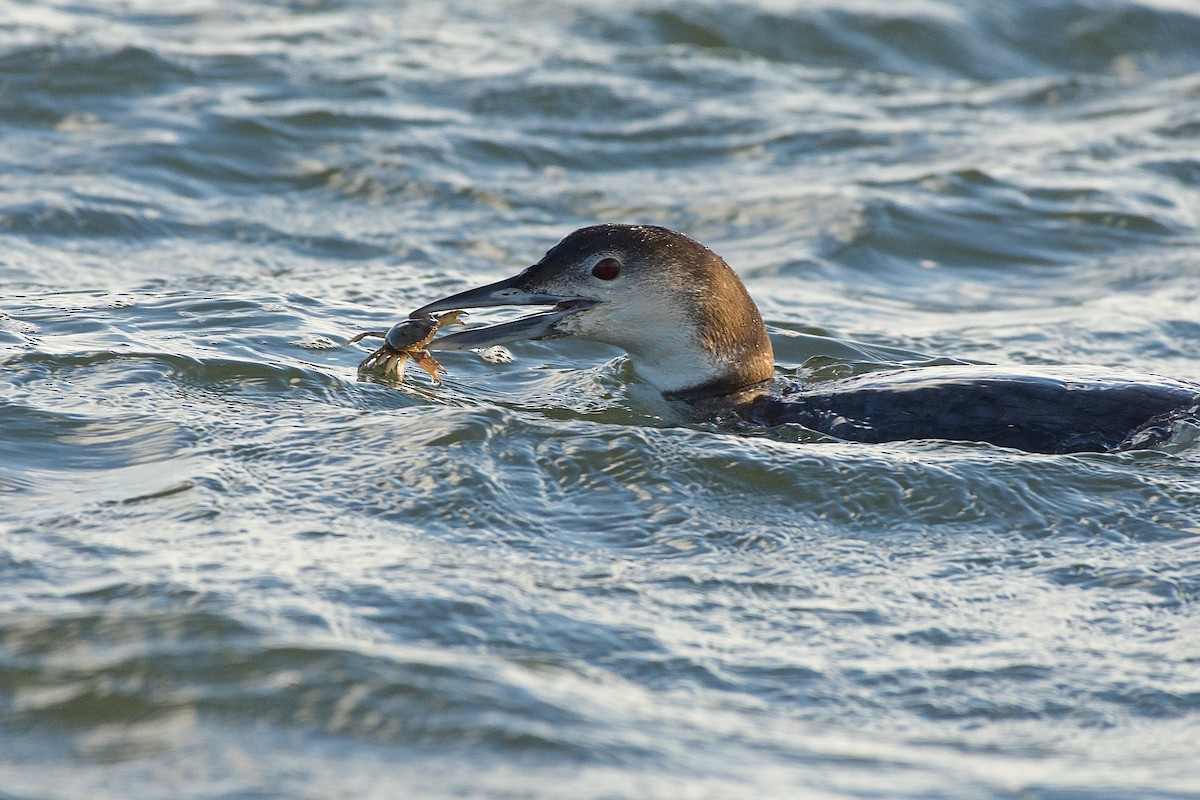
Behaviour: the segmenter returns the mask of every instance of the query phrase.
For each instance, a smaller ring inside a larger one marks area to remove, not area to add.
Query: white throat
[[[695,338],[667,336],[656,341],[653,348],[645,349],[626,347],[634,369],[639,377],[657,388],[661,393],[669,395],[719,381],[728,376],[728,366],[718,358],[698,347]]]

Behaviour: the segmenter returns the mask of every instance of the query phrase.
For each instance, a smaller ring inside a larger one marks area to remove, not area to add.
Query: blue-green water
[[[890,359],[1109,365],[1200,381],[1200,9],[1187,0],[744,2],[63,2],[0,2],[0,799],[72,798],[1198,798],[1200,790],[1200,448],[1186,438],[1157,451],[1048,457],[939,441],[870,446],[814,441],[790,431],[748,437],[663,423],[620,353],[585,341],[514,344],[509,364],[446,352],[447,382],[433,390],[417,371],[403,388],[356,380],[364,349],[327,346],[450,292],[513,274],[574,228],[604,220],[666,224],[713,246],[742,274],[770,327],[781,373],[822,380]]]

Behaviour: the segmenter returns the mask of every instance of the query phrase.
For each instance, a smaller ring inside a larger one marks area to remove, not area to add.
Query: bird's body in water
[[[601,225],[577,230],[545,254],[540,261],[512,278],[444,298],[415,311],[414,315],[454,309],[512,305],[549,305],[549,311],[501,324],[468,330],[428,342],[428,350],[483,348],[522,339],[582,338],[613,344],[626,350],[638,375],[694,418],[733,415],[749,423],[771,426],[792,423],[845,440],[873,443],[917,439],[945,439],[982,442],[1036,452],[1104,451],[1153,445],[1168,437],[1175,424],[1200,418],[1200,384],[1086,368],[925,367],[871,374],[808,386],[782,385],[774,379],[774,356],[762,317],[739,278],[718,254],[680,233],[655,226]]]
[[[916,439],[941,439],[984,442],[1034,452],[1103,452],[1152,446],[1169,439],[1177,422],[1196,418],[1200,408],[1200,388],[1151,376],[1074,369],[1002,371],[990,366],[945,366],[888,371],[802,388],[794,394],[762,395],[737,411],[744,419],[766,425],[793,423],[843,439],[871,443]]]

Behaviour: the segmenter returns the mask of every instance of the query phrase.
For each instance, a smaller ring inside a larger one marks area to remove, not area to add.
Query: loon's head
[[[687,236],[662,227],[608,224],[578,229],[549,250],[541,260],[512,278],[443,298],[412,313],[417,314],[455,309],[515,305],[552,305],[552,310],[517,320],[456,333],[430,342],[429,349],[463,349],[485,347],[518,340],[575,337],[616,345],[629,353],[636,372],[668,397],[702,399],[735,393],[771,379],[774,365],[772,349],[760,314],[739,278],[720,256]]]

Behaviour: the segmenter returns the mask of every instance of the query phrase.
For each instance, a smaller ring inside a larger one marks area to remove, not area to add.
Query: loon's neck
[[[770,378],[747,384],[737,377],[718,379],[676,390],[662,390],[661,393],[666,400],[696,405],[697,404],[731,406],[743,403],[765,392],[770,382]]]
[[[638,369],[639,362],[635,354],[631,354],[636,372],[659,390],[662,396],[686,416],[707,419],[739,409],[767,393],[774,376],[774,357],[765,329],[760,322],[761,338],[744,342],[742,346],[720,354],[703,347],[686,353],[685,361],[689,369],[674,372],[652,369]]]
[[[702,348],[677,349],[670,360],[650,358],[634,349],[628,350],[634,370],[640,378],[658,390],[666,400],[680,403],[725,406],[738,404],[763,391],[774,375],[774,362],[770,344],[765,342],[765,351],[760,349],[743,358],[740,354],[720,356]]]
[[[726,291],[722,302],[698,302],[693,305],[694,310],[655,328],[636,333],[625,332],[620,343],[629,354],[635,370],[641,378],[654,386],[668,400],[694,403],[726,397],[740,399],[748,392],[756,391],[773,378],[775,364],[772,346],[758,309],[738,281],[737,292]]]

